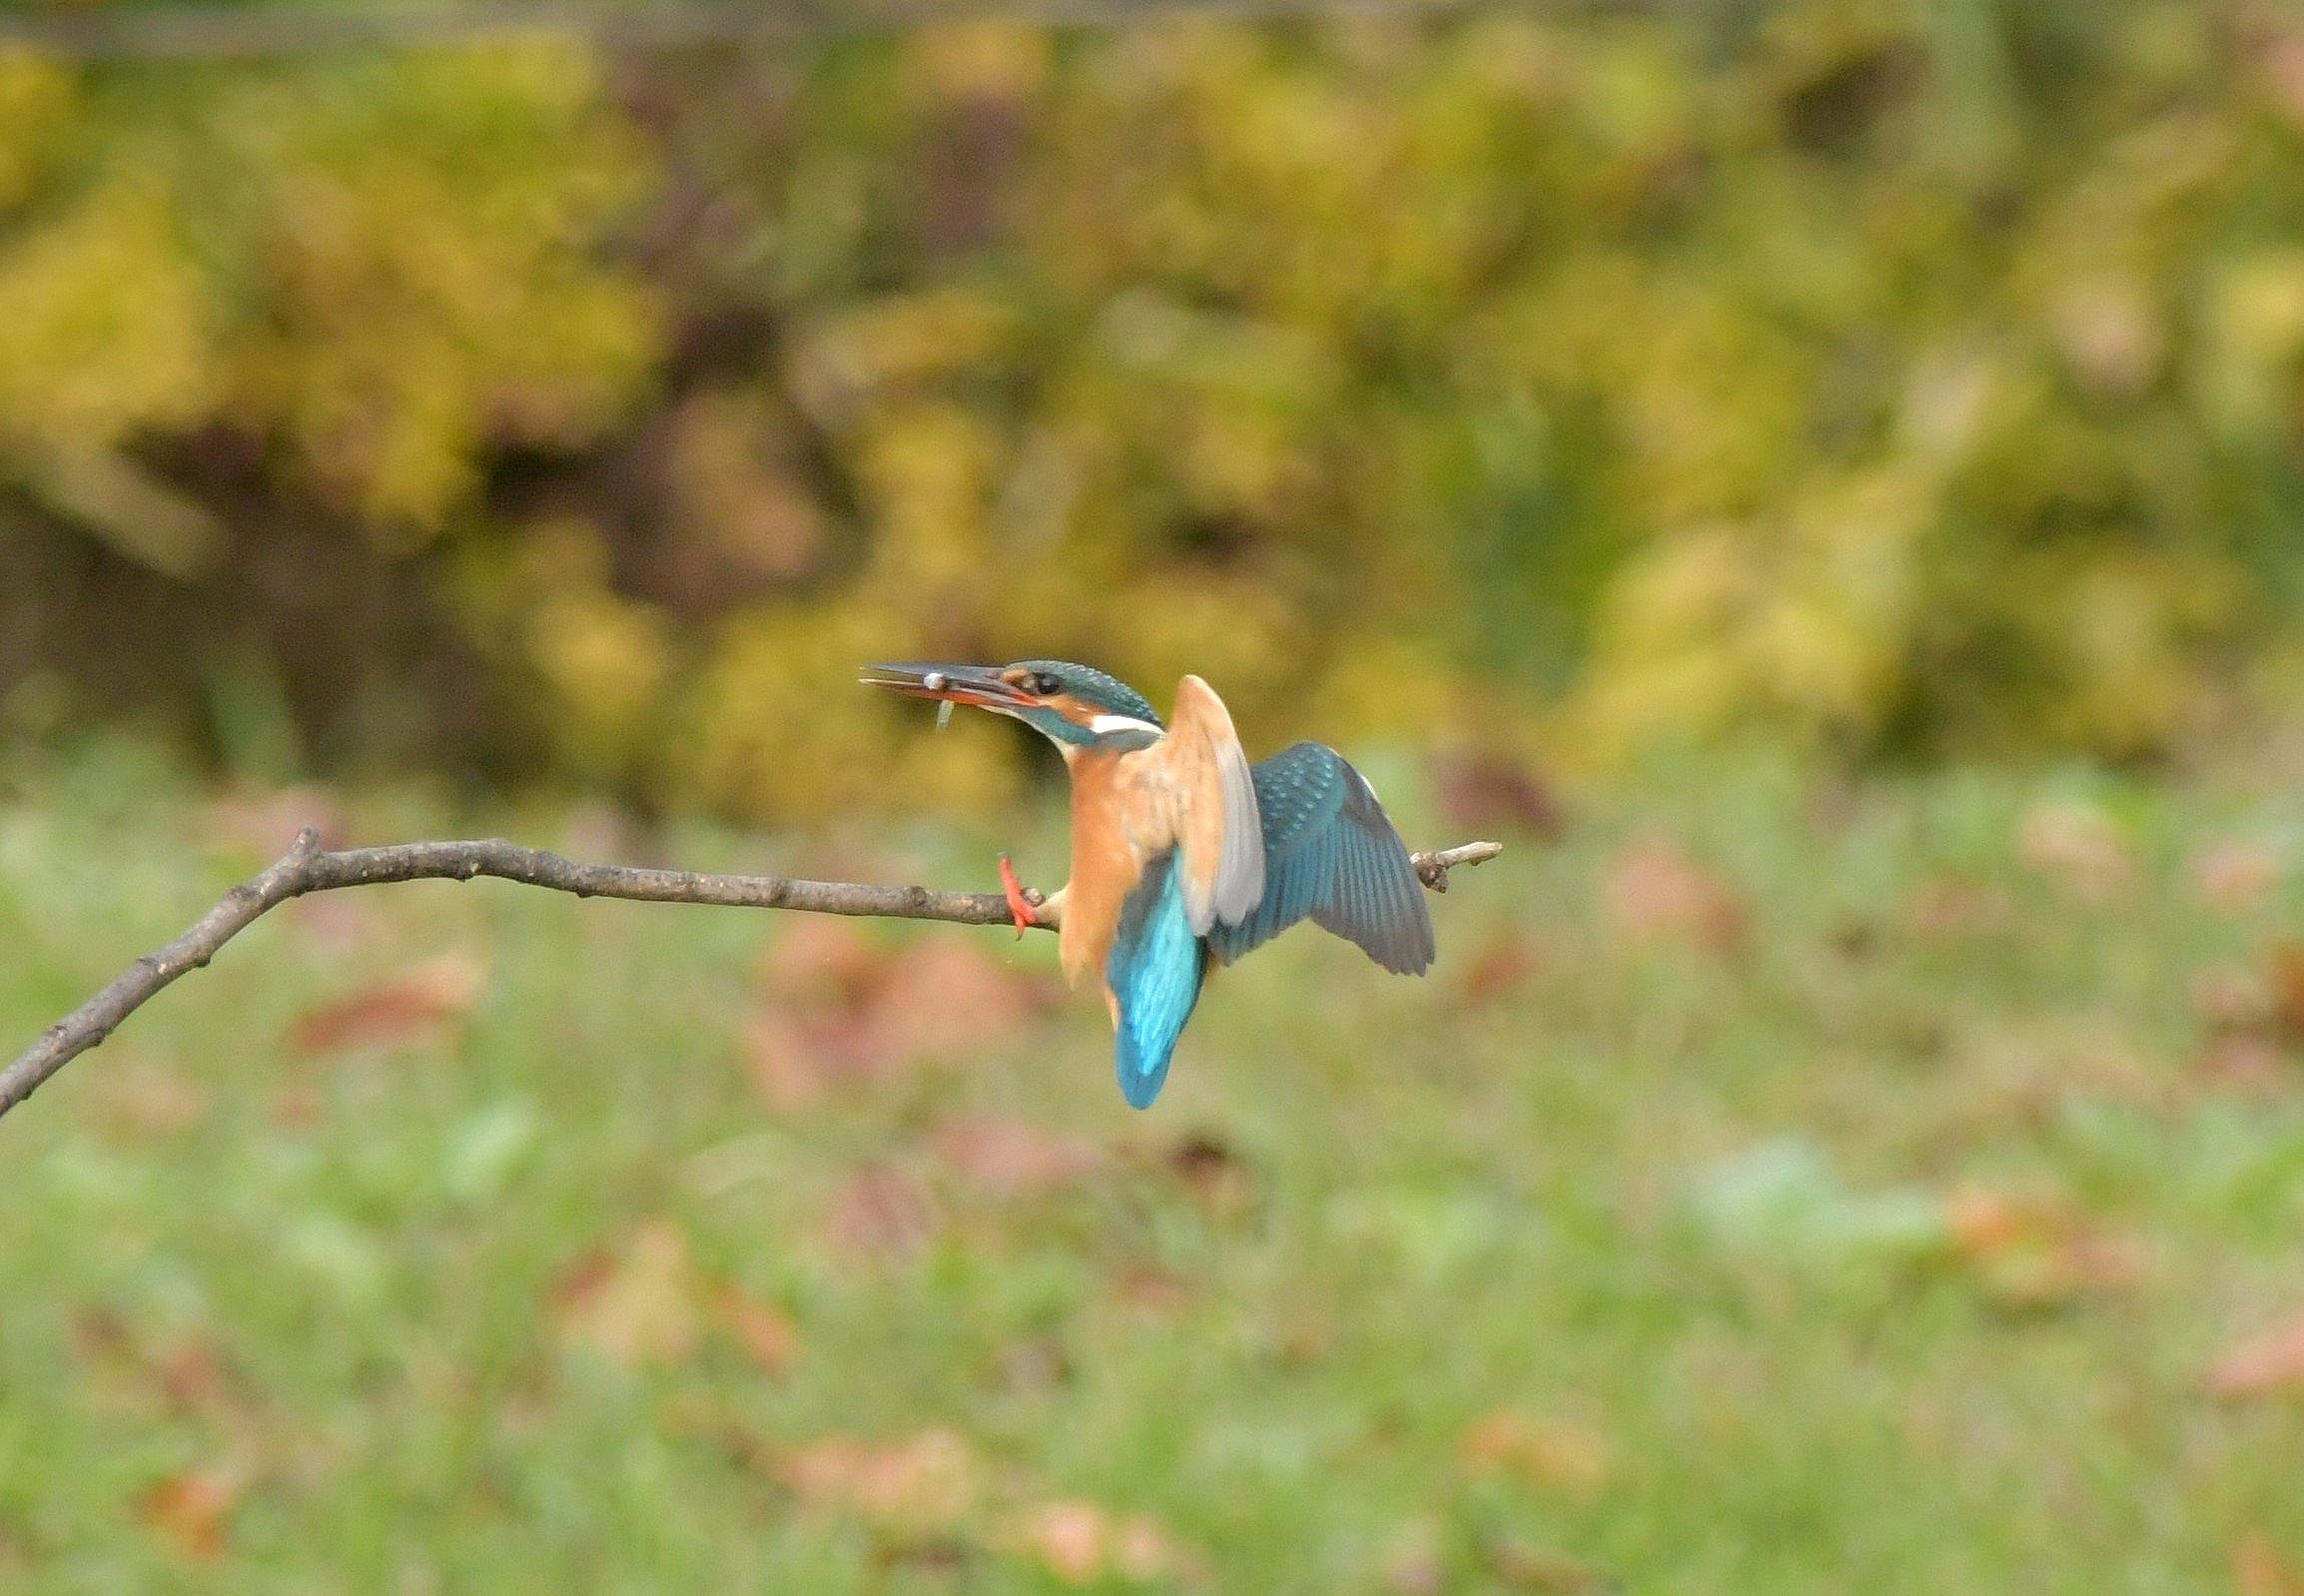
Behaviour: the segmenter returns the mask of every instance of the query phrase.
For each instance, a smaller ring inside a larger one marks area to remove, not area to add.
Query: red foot
[[[1014,870],[1009,856],[1003,854],[1000,860],[1000,873],[1006,898],[1019,940],[1030,929],[1039,924],[1038,906],[1035,900],[1022,885]]]

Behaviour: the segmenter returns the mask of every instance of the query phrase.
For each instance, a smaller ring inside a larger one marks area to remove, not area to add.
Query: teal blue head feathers
[[[862,681],[903,693],[982,707],[1026,722],[1063,748],[1078,749],[1109,742],[1114,746],[1138,746],[1159,736],[1163,726],[1150,702],[1133,688],[1101,670],[1067,661],[1034,658],[1005,666],[913,663],[881,664],[866,669]]]

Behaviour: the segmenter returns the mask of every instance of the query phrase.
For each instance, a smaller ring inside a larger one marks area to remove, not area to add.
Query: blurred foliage
[[[1181,19],[1087,34],[977,24],[808,47],[601,59],[543,46],[183,67],[0,66],[0,731],[128,709],[192,732],[224,759],[577,778],[660,807],[799,819],[858,804],[985,802],[1007,790],[1014,743],[980,729],[931,740],[847,685],[848,666],[880,655],[1093,658],[1163,697],[1185,668],[1215,678],[1258,743],[1301,732],[1493,740],[1592,767],[1662,744],[1759,735],[1842,756],[1908,758],[2042,748],[2156,758],[2288,706],[2303,634],[2304,32],[2265,7],[2180,0],[1961,0],[1920,8],[1787,0],[1629,15],[1498,11],[1253,27]]]

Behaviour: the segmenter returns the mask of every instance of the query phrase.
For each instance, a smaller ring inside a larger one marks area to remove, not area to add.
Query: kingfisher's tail
[[[1205,947],[1190,929],[1173,851],[1154,858],[1125,904],[1105,972],[1117,1011],[1116,1062],[1120,1088],[1132,1108],[1148,1109],[1162,1089],[1176,1042],[1195,1005],[1206,967]]]

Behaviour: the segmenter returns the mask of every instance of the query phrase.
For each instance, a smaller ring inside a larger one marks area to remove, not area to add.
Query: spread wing
[[[1226,708],[1210,687],[1194,674],[1180,681],[1169,727],[1157,743],[1137,757],[1152,761],[1167,798],[1166,827],[1180,853],[1178,876],[1186,919],[1195,936],[1205,936],[1216,927],[1237,925],[1254,913],[1265,895],[1265,839],[1259,820],[1254,780]]]
[[[1210,949],[1219,962],[1228,964],[1305,917],[1362,948],[1376,963],[1396,973],[1421,974],[1433,963],[1436,947],[1423,889],[1405,848],[1366,780],[1335,751],[1319,744],[1299,743],[1252,767],[1252,783],[1264,841],[1264,889],[1260,903],[1246,919],[1207,932]]]

